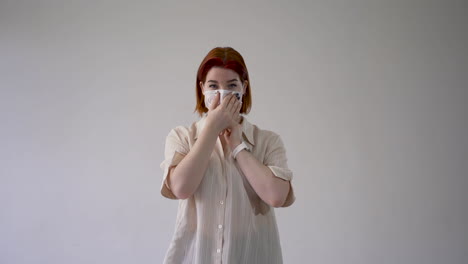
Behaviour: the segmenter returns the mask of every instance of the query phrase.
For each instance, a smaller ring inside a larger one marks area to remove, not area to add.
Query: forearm
[[[172,171],[170,174],[170,187],[175,196],[181,199],[185,199],[191,196],[197,189],[205,173],[215,144],[219,133],[216,130],[209,127],[205,127],[198,138],[193,147],[189,152]]]
[[[245,150],[241,150],[236,157],[236,161],[252,187],[263,201],[274,207],[278,207],[282,205],[286,199],[289,189],[289,182],[275,176],[270,169],[255,158],[253,154]]]

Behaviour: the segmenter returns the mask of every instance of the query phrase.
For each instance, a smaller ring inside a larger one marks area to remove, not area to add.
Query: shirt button
[[[221,251],[221,249],[217,249],[217,253],[220,253]]]
[[[221,229],[222,227],[222,225],[218,225],[218,228]]]
[[[224,201],[222,200],[221,199],[220,204],[224,204]]]

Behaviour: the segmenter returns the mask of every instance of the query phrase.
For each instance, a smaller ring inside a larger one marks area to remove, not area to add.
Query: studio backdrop
[[[259,127],[278,133],[284,141],[296,199],[291,207],[275,209],[283,254],[284,263],[366,264],[464,264],[468,258],[468,196],[468,117],[467,99],[468,53],[466,1],[62,1],[0,1],[0,263],[9,264],[161,263],[174,231],[178,202],[164,198],[160,193],[165,137],[177,125],[189,126],[199,118],[194,112],[196,73],[201,60],[214,47],[233,47],[244,57],[251,78],[252,108],[247,118]]]

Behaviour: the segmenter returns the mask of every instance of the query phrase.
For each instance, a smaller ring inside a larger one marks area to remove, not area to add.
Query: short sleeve
[[[187,135],[185,128],[181,127],[177,127],[172,129],[166,137],[165,146],[164,156],[165,156],[164,160],[161,162],[160,167],[163,171],[163,179],[161,185],[161,194],[165,197],[171,199],[177,199],[170,188],[168,182],[168,178],[169,170],[173,167],[177,165],[186,155],[189,151]]]
[[[287,207],[291,205],[295,200],[295,196],[293,188],[291,181],[293,177],[293,172],[289,168],[287,162],[286,150],[284,146],[283,142],[280,136],[275,134],[269,142],[267,148],[267,152],[265,156],[264,165],[268,167],[276,177],[280,178],[284,180],[289,181],[290,185],[289,192],[286,199],[284,203],[281,207]]]

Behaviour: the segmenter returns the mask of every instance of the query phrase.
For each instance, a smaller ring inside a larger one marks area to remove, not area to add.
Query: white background
[[[297,199],[291,207],[276,210],[285,263],[354,263],[463,264],[468,260],[468,117],[468,72],[467,1],[461,1],[218,1],[163,2],[151,1],[0,1],[0,264],[50,263],[161,263],[174,230],[177,202],[160,196],[162,173],[159,165],[163,158],[165,136],[175,125],[189,125],[199,118],[194,114],[196,70],[206,53],[215,46],[232,46],[244,56],[251,78],[253,109],[247,117],[252,123],[280,134],[285,143]]]

